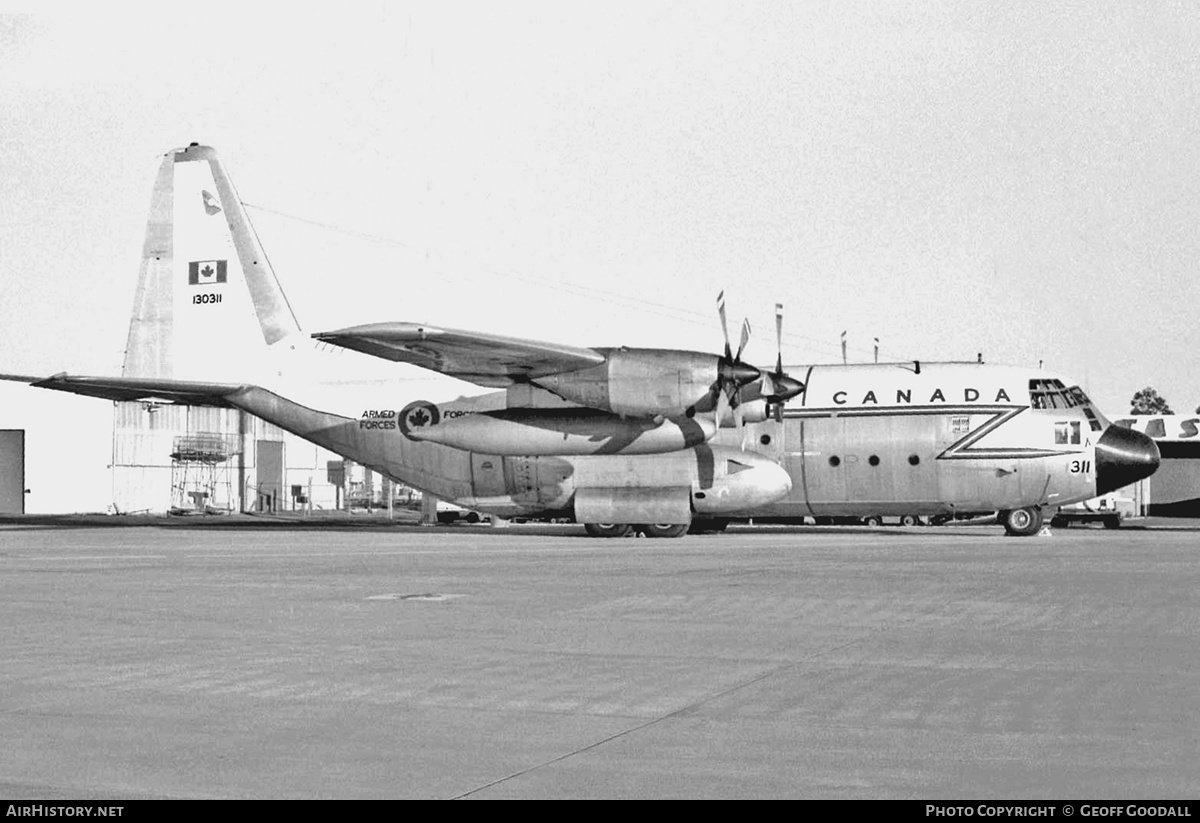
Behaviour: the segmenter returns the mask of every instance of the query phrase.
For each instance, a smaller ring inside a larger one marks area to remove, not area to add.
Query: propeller
[[[740,388],[762,377],[762,371],[740,359],[751,335],[751,327],[748,319],[743,321],[739,344],[735,355],[732,349],[728,331],[723,289],[717,297],[718,312],[725,342],[724,355],[720,358],[718,366],[718,379],[713,388],[717,395],[716,412],[718,424],[724,416],[726,410],[732,410],[735,423],[740,429],[743,423],[740,408]]]
[[[762,392],[776,421],[781,423],[785,401],[805,391],[805,384],[787,375],[782,369],[782,341],[783,307],[779,302],[775,304],[777,342],[777,359],[774,372],[763,373]]]

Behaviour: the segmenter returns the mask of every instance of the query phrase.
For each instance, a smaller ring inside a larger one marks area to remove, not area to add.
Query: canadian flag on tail
[[[190,285],[208,285],[227,282],[227,260],[211,260],[209,261],[195,261],[189,263],[189,274],[188,281]]]

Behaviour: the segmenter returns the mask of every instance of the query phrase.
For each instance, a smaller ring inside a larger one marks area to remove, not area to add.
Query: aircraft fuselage
[[[565,514],[599,494],[611,503],[609,518],[647,499],[647,488],[677,489],[672,501],[657,509],[664,523],[679,515],[785,517],[954,514],[1062,504],[1095,496],[1113,474],[1097,446],[1111,426],[1079,389],[1035,369],[968,363],[909,364],[791,367],[789,372],[803,376],[807,391],[789,402],[782,419],[721,428],[709,442],[658,454],[620,453],[633,442],[619,433],[594,436],[587,454],[519,455],[449,447],[428,440],[430,431],[474,418],[482,431],[503,420],[506,442],[520,443],[524,427],[538,440],[555,439],[555,421],[570,421],[572,409],[559,398],[527,385],[446,403],[400,403],[383,394],[368,408],[346,410],[339,426],[283,425],[392,477],[463,505],[502,516]],[[247,407],[249,411],[278,422],[281,412]],[[575,424],[556,434],[565,444],[578,434]]]

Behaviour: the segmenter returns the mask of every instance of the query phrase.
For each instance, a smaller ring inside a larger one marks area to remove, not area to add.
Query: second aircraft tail
[[[165,154],[155,181],[122,374],[126,377],[233,382],[261,378],[271,349],[301,330],[224,166],[214,148],[193,143]]]

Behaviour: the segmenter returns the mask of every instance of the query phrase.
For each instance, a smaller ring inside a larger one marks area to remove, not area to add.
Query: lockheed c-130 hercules
[[[504,517],[569,516],[596,536],[621,536],[634,529],[651,536],[679,536],[695,525],[719,526],[734,517],[784,518],[889,515],[951,516],[964,512],[997,511],[1009,534],[1031,535],[1040,529],[1043,509],[1093,497],[1152,474],[1160,460],[1157,447],[1146,435],[1110,424],[1078,386],[1041,370],[976,363],[783,366],[781,354],[772,369],[762,370],[741,360],[750,329],[744,324],[737,351],[730,346],[723,303],[718,309],[726,340],[723,354],[664,349],[576,347],[401,322],[379,323],[305,335],[297,322],[223,165],[211,147],[194,144],[165,154],[155,183],[123,376],[117,377],[2,375],[37,386],[122,401],[227,407],[245,411],[402,483],[463,506]],[[319,410],[284,397],[285,387],[306,374],[305,364],[334,346],[417,366],[497,390],[483,395],[438,403],[398,396],[404,382],[382,375],[374,403],[350,407],[336,389],[323,394]],[[240,379],[250,357],[213,358],[212,340],[236,334],[237,327],[252,335],[264,366],[252,380]],[[780,344],[782,313],[777,308],[776,342]]]

